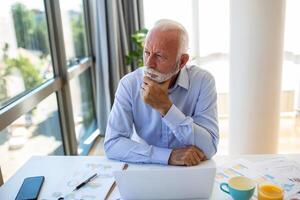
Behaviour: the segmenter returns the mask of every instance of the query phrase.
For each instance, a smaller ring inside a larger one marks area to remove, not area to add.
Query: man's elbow
[[[112,151],[108,150],[105,150],[105,156],[109,159],[115,159],[113,160],[117,159],[115,155]]]
[[[218,128],[216,132],[213,133],[215,134],[211,134],[212,138],[212,140],[209,146],[210,147],[207,147],[205,154],[207,159],[211,159],[217,152],[219,140],[219,135]]]
[[[217,148],[215,147],[210,149],[208,149],[205,153],[204,151],[206,158],[207,159],[211,159],[217,152]]]
[[[116,159],[116,156],[112,149],[113,149],[112,146],[113,148],[113,144],[110,144],[112,143],[108,141],[104,141],[104,151],[107,158],[112,159]]]

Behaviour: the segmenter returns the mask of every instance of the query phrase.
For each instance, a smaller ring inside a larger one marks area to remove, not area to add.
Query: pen
[[[88,179],[81,183],[77,186],[76,187],[73,191],[75,191],[79,189],[85,185],[89,182],[98,175],[97,174],[96,172],[95,174],[88,178]]]

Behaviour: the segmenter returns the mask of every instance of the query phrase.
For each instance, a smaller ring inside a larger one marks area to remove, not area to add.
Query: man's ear
[[[185,66],[189,59],[189,54],[183,54],[182,56],[181,54],[180,63],[180,69],[181,69]]]

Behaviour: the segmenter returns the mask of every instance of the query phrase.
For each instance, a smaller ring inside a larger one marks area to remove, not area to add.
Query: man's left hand
[[[159,112],[163,117],[168,112],[172,105],[172,103],[168,96],[168,90],[170,82],[170,80],[168,80],[162,83],[158,83],[152,80],[148,77],[144,75],[143,85],[142,83],[141,90],[141,96],[144,101],[144,102],[148,104]]]

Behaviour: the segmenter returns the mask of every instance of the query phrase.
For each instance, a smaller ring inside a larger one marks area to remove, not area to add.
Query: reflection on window
[[[86,37],[84,17],[83,8],[83,4],[81,0],[73,0],[71,4],[69,0],[61,0],[60,3],[62,21],[65,47],[67,60],[68,62],[68,67],[73,65],[78,64],[79,60],[87,55],[87,42]]]
[[[53,72],[50,54],[47,26],[43,1],[41,0],[30,3],[30,1],[1,1],[0,24],[0,104],[0,108],[24,92],[30,90],[44,82],[46,80],[53,77]]]
[[[55,93],[51,95],[37,105],[34,109],[17,119],[9,126],[3,130],[0,131],[0,165],[5,180],[6,180],[33,155],[63,155],[64,153],[61,137],[61,131],[56,97]]]
[[[71,94],[74,117],[75,126],[76,132],[76,136],[79,146],[78,151],[80,155],[85,149],[85,142],[91,135],[96,129],[95,114],[94,109],[91,78],[90,70],[87,71],[80,75],[76,78],[70,81]]]

